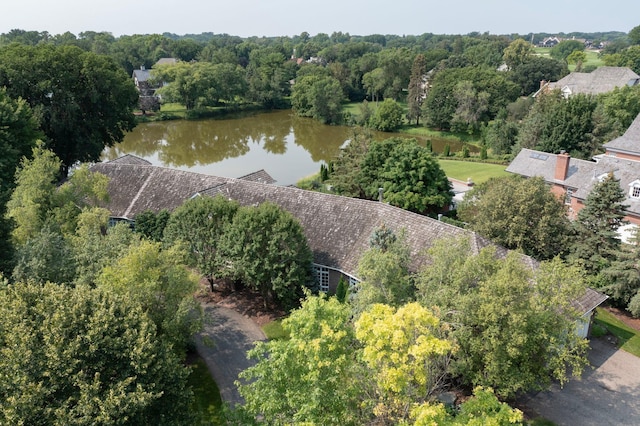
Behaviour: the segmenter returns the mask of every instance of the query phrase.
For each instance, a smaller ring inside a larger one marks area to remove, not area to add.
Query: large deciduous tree
[[[369,126],[380,131],[390,132],[395,130],[403,124],[403,109],[397,101],[387,98],[383,102],[378,104],[369,120]]]
[[[198,279],[186,269],[183,262],[186,256],[181,247],[176,246],[163,250],[160,243],[143,240],[136,244],[132,244],[120,258],[104,268],[96,280],[97,286],[128,297],[139,302],[145,312],[155,324],[158,335],[172,343],[179,353],[183,353],[187,342],[200,328],[199,304],[195,300],[193,296],[198,286]]]
[[[151,71],[154,81],[168,83],[157,91],[167,102],[177,102],[183,104],[188,110],[216,105],[221,102],[230,103],[235,103],[238,97],[242,96],[246,91],[246,83],[243,70],[238,66],[229,63],[213,64],[206,62],[189,63],[185,62],[169,65],[162,65]]]
[[[412,404],[426,401],[435,391],[441,388],[446,373],[447,357],[452,348],[451,342],[437,337],[441,334],[440,320],[429,311],[414,301],[397,309],[383,304],[375,304],[367,311],[363,313],[355,323],[355,336],[363,344],[362,359],[374,374],[377,390],[377,399],[374,412],[378,418],[396,423],[406,417]]]
[[[448,205],[453,197],[448,180],[429,150],[421,146],[413,139],[392,138],[382,141],[368,141],[367,135],[358,135],[335,160],[329,182],[334,184],[334,189],[338,194],[369,199],[379,199],[379,188],[383,188],[383,197],[389,203],[402,208],[420,213],[428,213]]]
[[[119,296],[82,286],[73,288],[51,284],[42,285],[17,283],[0,289],[0,345],[3,349],[0,359],[0,424],[114,424],[133,425],[148,424],[165,425],[194,424],[189,412],[191,393],[187,388],[186,379],[188,372],[166,342],[157,339],[155,326],[135,300],[125,296]]]
[[[249,355],[258,361],[256,365],[243,372],[240,376],[245,382],[240,385],[239,389],[246,402],[243,408],[252,417],[260,415],[266,424],[300,424],[305,422],[327,425],[355,425],[364,423],[360,407],[362,389],[360,380],[364,375],[358,373],[357,358],[354,352],[354,331],[349,323],[351,315],[349,307],[334,298],[328,299],[311,295],[281,325],[290,338],[259,342]]]
[[[577,40],[563,40],[552,48],[551,47],[550,53],[551,57],[555,59],[562,60],[566,61],[569,56],[575,51],[584,51],[585,47],[584,43]]]
[[[226,261],[224,257],[220,252],[221,241],[226,230],[239,208],[238,203],[228,200],[221,196],[214,197],[200,196],[187,201],[171,214],[164,231],[165,241],[170,243],[183,242],[190,252],[191,264],[197,268],[208,280],[213,291],[214,279],[225,275]]]
[[[431,265],[423,270],[417,282],[418,298],[424,306],[437,307],[442,321],[451,324],[450,337],[454,339],[457,348],[452,361],[452,372],[467,384],[493,387],[498,395],[509,397],[519,392],[546,388],[555,380],[565,383],[570,375],[578,376],[587,364],[586,354],[587,342],[575,334],[576,322],[583,314],[572,307],[571,302],[584,294],[586,288],[579,269],[565,265],[557,258],[549,262],[543,262],[538,269],[532,270],[518,253],[512,252],[504,259],[498,259],[494,248],[484,248],[476,255],[472,254],[469,238],[453,240],[441,240],[429,250]]]
[[[486,122],[495,117],[499,110],[509,103],[517,99],[520,89],[516,84],[508,80],[505,74],[486,67],[465,67],[463,68],[447,68],[436,73],[430,81],[430,88],[423,105],[426,124],[431,127],[443,129],[450,129],[454,115],[460,104],[459,100],[453,94],[458,83],[462,81],[472,82],[475,93],[488,93],[486,111],[478,117],[478,122]]]
[[[38,130],[38,124],[31,109],[25,100],[21,99],[14,100],[8,96],[5,89],[0,89],[0,152],[2,152],[2,160],[0,160],[0,270],[8,274],[11,267],[11,261],[13,248],[10,242],[11,227],[9,221],[5,218],[6,204],[15,185],[14,179],[16,170],[19,166],[21,158],[30,156],[37,139],[43,136]]]
[[[108,195],[107,190],[108,178],[98,173],[91,173],[85,164],[75,170],[72,176],[63,184],[57,188],[56,184],[61,162],[53,152],[43,148],[43,144],[38,144],[33,150],[31,159],[23,158],[20,167],[16,173],[16,186],[7,205],[7,216],[15,222],[15,227],[12,234],[13,240],[18,244],[23,244],[36,235],[46,226],[57,232],[68,236],[75,233],[78,215],[89,205],[98,205],[107,199]]]
[[[344,97],[339,81],[330,76],[310,75],[306,75],[297,79],[292,91],[291,98],[292,108],[297,115],[302,116],[311,117],[326,124],[338,124],[341,120],[342,108],[341,103]]]
[[[435,211],[449,205],[453,196],[450,184],[441,168],[428,149],[419,145],[414,139],[391,138],[381,142],[376,141],[372,143],[362,165],[362,169],[366,184],[366,191],[369,198],[374,199],[379,195],[378,188],[383,188],[383,196],[386,201],[401,208],[423,214]]]
[[[352,304],[356,314],[366,311],[373,304],[380,303],[394,307],[398,307],[412,299],[413,295],[413,282],[409,272],[410,255],[406,242],[406,236],[402,233],[399,238],[389,229],[383,226],[375,230],[372,236],[371,247],[361,257],[358,264],[358,274],[361,281],[357,283],[353,297]]]
[[[120,67],[109,57],[83,51],[76,46],[55,46],[48,44],[29,46],[13,44],[0,49],[0,86],[5,86],[10,97],[25,99],[39,114],[41,128],[46,136],[47,146],[51,148],[61,160],[61,172],[64,177],[75,163],[98,161],[104,148],[122,140],[125,133],[135,126],[133,111],[137,104],[138,96],[132,81]]]
[[[221,252],[233,277],[242,281],[250,288],[260,291],[265,298],[265,302],[275,302],[287,309],[295,307],[302,296],[303,289],[314,287],[312,273],[312,253],[301,225],[293,216],[273,203],[265,202],[256,207],[241,207],[235,215],[223,238]]]
[[[464,201],[458,206],[458,218],[468,223],[469,228],[490,239],[494,242],[507,248],[521,250],[526,254],[540,260],[552,258],[566,251],[571,230],[564,205],[549,189],[543,179],[538,177],[528,179],[512,176],[501,178],[494,178],[477,186],[466,194]]]
[[[509,45],[503,52],[503,59],[505,63],[509,68],[511,70],[520,65],[524,64],[534,53],[533,47],[530,43],[523,39],[517,39],[512,42]]]
[[[597,105],[596,98],[590,95],[576,94],[565,100],[560,94],[558,90],[545,94],[541,94],[523,121],[517,139],[517,148],[528,148],[553,153],[558,153],[562,150],[569,152],[572,156],[580,158],[590,158],[600,147],[600,142],[593,136],[594,124],[594,119],[593,115]]]

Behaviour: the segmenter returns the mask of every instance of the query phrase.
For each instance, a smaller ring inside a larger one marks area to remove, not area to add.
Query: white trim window
[[[640,180],[635,180],[629,184],[629,194],[628,194],[630,198],[640,199]]]
[[[316,278],[318,282],[320,291],[325,293],[329,291],[329,268],[322,266],[318,266],[314,265],[314,271],[316,275]]]

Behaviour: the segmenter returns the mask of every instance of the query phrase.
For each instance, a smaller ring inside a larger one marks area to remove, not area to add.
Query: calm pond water
[[[337,155],[341,147],[348,141],[351,128],[344,126],[332,126],[324,125],[312,119],[296,117],[289,109],[271,112],[262,112],[224,119],[182,120],[146,123],[140,124],[120,143],[106,150],[103,156],[103,160],[111,160],[128,153],[149,160],[152,164],[224,177],[239,177],[264,168],[281,185],[289,185],[304,177],[318,172],[321,163],[327,163]],[[405,135],[378,132],[375,139],[384,139],[394,136],[409,137]],[[434,151],[442,151],[445,142],[432,140]],[[454,152],[462,148],[451,142],[451,151]]]

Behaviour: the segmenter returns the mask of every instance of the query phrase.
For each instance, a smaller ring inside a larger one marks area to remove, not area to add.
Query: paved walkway
[[[593,368],[587,368],[580,380],[571,381],[562,389],[556,386],[549,390],[529,397],[524,400],[524,408],[527,412],[539,415],[561,426],[640,425],[640,358],[618,349],[604,338],[591,339],[591,349],[589,359]]]
[[[231,405],[242,404],[243,400],[234,383],[237,379],[240,372],[253,365],[253,361],[248,360],[245,353],[253,347],[253,342],[267,339],[260,327],[250,319],[231,309],[212,304],[203,304],[204,316],[204,325],[203,330],[196,338],[197,351],[205,361],[211,374],[219,388],[223,401]]]

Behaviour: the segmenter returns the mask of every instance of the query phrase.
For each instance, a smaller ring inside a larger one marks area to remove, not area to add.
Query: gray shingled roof
[[[130,154],[126,154],[113,160],[109,161],[109,163],[119,164],[146,165],[150,165],[152,164],[148,161],[142,158]]]
[[[419,270],[428,259],[422,254],[438,239],[456,236],[468,236],[474,253],[493,243],[475,233],[380,202],[363,200],[240,179],[224,178],[160,167],[117,161],[93,165],[92,170],[105,174],[110,178],[109,188],[110,200],[107,207],[115,217],[132,218],[138,213],[148,210],[174,209],[191,197],[198,195],[221,195],[237,201],[242,205],[257,205],[266,201],[277,204],[298,219],[303,227],[316,263],[328,266],[357,277],[357,264],[362,253],[369,248],[369,239],[372,232],[383,224],[395,232],[405,229],[412,260],[411,270]],[[522,260],[531,268],[537,267],[537,261],[524,255]],[[497,255],[504,258],[508,251],[501,247],[497,247]]]
[[[110,177],[109,192],[111,197],[107,207],[115,217],[130,218],[146,210],[158,211],[162,209],[173,210],[186,200],[197,194],[213,196],[219,194],[238,201],[242,205],[256,205],[266,201],[273,202],[296,216],[303,226],[317,262],[346,272],[355,277],[359,255],[368,248],[370,235],[375,229],[383,224],[397,232],[405,228],[414,259],[425,259],[419,253],[436,240],[447,236],[468,235],[471,240],[474,252],[492,243],[478,235],[454,226],[382,203],[302,190],[297,188],[272,185],[248,180],[218,177],[154,166],[129,163],[124,160],[95,164],[92,169]],[[501,256],[506,255],[506,250],[500,247],[498,251]]]
[[[145,82],[150,79],[150,71],[148,70],[137,69],[133,70],[133,78],[137,80],[138,84],[139,83]]]
[[[630,126],[623,135],[603,145],[607,151],[618,152],[628,154],[633,154],[640,155],[640,113],[634,120]]]
[[[268,184],[276,183],[276,180],[271,176],[263,169],[249,174],[248,174],[238,178],[238,179],[257,182]]]
[[[640,162],[613,157],[605,155],[598,157],[597,162],[570,158],[567,178],[561,182],[554,179],[557,155],[523,148],[506,170],[513,173],[527,177],[542,176],[547,183],[556,183],[574,190],[572,196],[584,201],[598,180],[598,178],[611,172],[620,180],[620,185],[627,197],[624,204],[628,205],[627,213],[640,217],[640,200],[628,196],[630,184],[640,178]]]
[[[571,301],[571,304],[573,308],[583,313],[587,313],[590,312],[601,304],[608,299],[608,296],[604,294],[590,288],[587,288],[585,295],[579,299]]]
[[[590,73],[573,72],[556,82],[549,83],[549,89],[561,89],[568,88],[572,94],[582,93],[585,94],[597,94],[606,93],[612,91],[617,87],[623,87],[626,85],[636,85],[640,80],[640,76],[627,67],[617,67],[603,66],[597,68]]]

